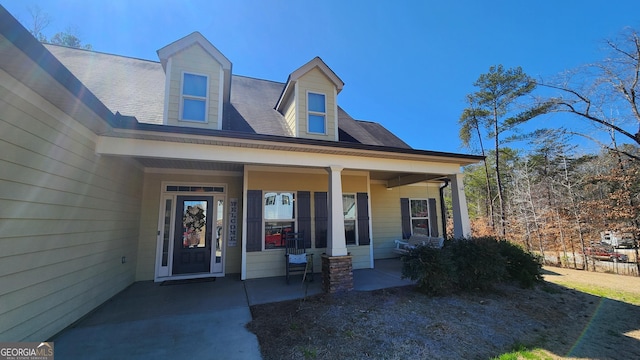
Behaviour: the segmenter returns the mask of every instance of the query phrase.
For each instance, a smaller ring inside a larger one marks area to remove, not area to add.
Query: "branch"
[[[614,130],[631,139],[636,143],[640,145],[640,132],[635,135],[607,121],[594,116],[589,113],[591,103],[589,99],[574,90],[558,86],[540,83],[537,84],[541,86],[558,90],[572,94],[581,100],[586,104],[586,108],[584,111],[580,111],[575,108],[572,103],[562,100],[562,98],[556,98],[551,100],[550,102],[558,106],[564,106],[569,109],[556,108],[558,109],[555,111],[572,113],[580,116]]]
[[[627,156],[637,161],[640,161],[640,156],[635,155],[620,149],[611,147],[590,136],[580,133],[569,131],[565,132],[569,134],[583,137],[596,143],[600,146],[608,150],[622,154]]]

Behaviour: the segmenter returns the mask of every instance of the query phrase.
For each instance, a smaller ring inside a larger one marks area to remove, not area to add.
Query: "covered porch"
[[[309,249],[318,256],[313,270],[320,273],[322,266],[321,255],[340,260],[346,256],[353,269],[374,268],[374,260],[392,257],[393,240],[410,236],[414,230],[433,236],[445,236],[445,212],[441,189],[450,185],[452,192],[453,237],[467,237],[470,231],[460,166],[478,161],[478,157],[465,155],[355,144],[336,144],[328,142],[257,135],[232,135],[212,131],[202,135],[192,130],[184,134],[180,128],[168,132],[162,127],[146,124],[133,124],[134,130],[117,129],[109,136],[101,136],[96,147],[96,152],[103,156],[127,158],[140,165],[144,175],[141,225],[138,245],[136,281],[153,279],[158,281],[239,274],[242,280],[284,275],[284,250],[272,241],[277,228],[305,232]],[[209,201],[216,212],[211,221],[217,221],[215,234],[207,236],[212,245],[202,242],[203,247],[212,247],[200,257],[212,262],[192,272],[187,265],[178,273],[176,259],[189,259],[190,248],[179,251],[186,240],[181,239],[181,209],[186,200]],[[288,206],[288,212],[275,212],[267,206],[275,206],[275,198]],[[185,192],[208,188],[213,194],[196,194]],[[349,215],[345,205],[350,198],[355,210]],[[413,215],[413,201],[420,205]]]
[[[301,277],[294,277],[288,286],[283,277],[260,278],[241,281],[237,275],[214,280],[165,286],[151,281],[136,282],[85,317],[52,338],[55,343],[55,355],[60,358],[82,358],[95,359],[112,358],[145,359],[152,357],[167,358],[196,358],[261,359],[259,347],[256,336],[246,330],[245,325],[252,320],[249,307],[258,304],[300,299],[322,293],[320,281],[302,283]],[[374,269],[354,270],[354,291],[366,291],[413,284],[409,280],[401,279],[401,261],[397,259],[376,260]]]

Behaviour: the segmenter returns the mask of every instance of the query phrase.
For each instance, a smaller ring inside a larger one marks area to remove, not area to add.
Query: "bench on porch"
[[[416,236],[412,236],[408,239],[398,240],[399,239],[394,240],[395,246],[393,252],[401,255],[405,255],[409,253],[409,251],[419,246],[427,246],[435,248],[442,248],[444,242],[444,238],[440,237]]]

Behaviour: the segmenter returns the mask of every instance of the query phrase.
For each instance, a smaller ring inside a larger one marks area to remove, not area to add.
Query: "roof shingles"
[[[161,63],[157,62],[54,45],[46,44],[46,48],[62,63],[97,97],[114,113],[118,112],[126,116],[134,116],[140,123],[163,124],[165,76]],[[258,134],[282,136],[293,136],[281,113],[274,108],[285,86],[284,83],[232,75],[230,104],[225,104],[224,111],[223,129]],[[407,144],[379,124],[370,122],[356,121],[339,107],[339,119],[340,141],[399,148],[410,148]]]

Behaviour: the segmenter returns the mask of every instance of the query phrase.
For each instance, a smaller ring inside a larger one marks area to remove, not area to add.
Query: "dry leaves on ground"
[[[368,292],[356,292],[334,295],[320,295],[301,300],[252,306],[253,320],[247,327],[258,336],[264,359],[397,359],[420,358],[445,359],[459,358],[470,359],[487,359],[509,351],[516,345],[539,346],[560,357],[571,351],[583,330],[587,326],[600,302],[599,298],[551,284],[547,283],[529,291],[512,285],[499,285],[494,293],[461,294],[443,297],[428,297],[415,291],[413,287],[394,288]]]

